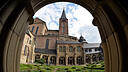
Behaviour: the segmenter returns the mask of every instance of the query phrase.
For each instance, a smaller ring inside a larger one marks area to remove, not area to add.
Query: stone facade
[[[86,64],[85,59],[86,61],[85,57],[86,59],[86,54],[84,52],[84,46],[83,46],[85,43],[88,44],[85,39],[81,36],[79,40],[75,37],[73,36],[69,36],[68,33],[68,19],[66,18],[65,11],[63,10],[61,18],[59,20],[59,30],[48,30],[45,22],[40,20],[39,18],[35,18],[34,23],[29,26],[30,31],[35,35],[36,39],[36,47],[35,51],[36,55],[35,58],[38,59],[43,58],[45,59],[45,63],[47,64],[62,65],[79,65]],[[99,45],[98,47],[100,47]]]
[[[23,64],[29,63],[33,63],[35,60],[35,51],[34,53],[35,47],[35,40],[34,39],[35,37],[28,29],[25,34],[23,43],[21,53],[20,63],[25,63]]]
[[[80,1],[72,0],[63,0],[63,1],[75,3],[82,6],[88,10],[92,15],[94,17],[93,21],[93,25],[97,26],[99,30],[101,37],[102,41],[102,45],[101,45],[104,51],[105,67],[105,72],[128,72],[128,55],[127,57],[128,49],[128,20],[127,22],[128,16],[128,0],[78,0]],[[23,0],[13,0],[7,1],[9,0],[3,0],[2,2],[1,0],[0,21],[0,72],[20,72],[20,58],[22,45],[25,31],[26,31],[28,25],[33,23],[33,17],[34,13],[42,7],[51,3],[56,2],[56,0],[44,0],[46,1],[38,0],[27,0],[29,1]],[[57,1],[60,2],[62,1]]]

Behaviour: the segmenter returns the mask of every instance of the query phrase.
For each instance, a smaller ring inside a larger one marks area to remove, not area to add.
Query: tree
[[[40,63],[41,65],[45,63],[45,61],[42,57],[41,59],[37,60],[37,63]]]

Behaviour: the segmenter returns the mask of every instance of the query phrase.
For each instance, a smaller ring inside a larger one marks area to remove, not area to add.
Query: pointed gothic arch
[[[127,46],[128,48],[128,21],[127,23],[128,15],[128,9],[127,0],[117,1],[119,0],[110,0],[112,1],[106,0],[78,0],[80,1],[72,0],[61,0],[75,3],[80,5],[89,10],[90,12],[94,17],[93,24],[97,26],[98,26],[102,40],[102,45],[104,49],[105,65],[105,71],[108,72],[128,72],[128,57],[127,55],[128,51]],[[5,0],[4,2],[3,0],[0,6],[0,50],[0,72],[19,72],[19,65],[21,48],[24,32],[25,31],[27,26],[33,22],[32,16],[37,10],[46,5],[55,2],[60,2],[57,0],[13,0]]]

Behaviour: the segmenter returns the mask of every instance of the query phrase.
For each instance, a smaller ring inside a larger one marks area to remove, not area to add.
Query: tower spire
[[[63,13],[62,11],[61,19],[67,19],[66,16],[64,8],[63,9]]]
[[[64,8],[60,19],[59,20],[59,35],[66,35],[67,37],[68,33],[68,18],[67,20],[66,16]]]

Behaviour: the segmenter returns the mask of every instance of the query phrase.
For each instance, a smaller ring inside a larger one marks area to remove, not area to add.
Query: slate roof
[[[80,42],[76,41],[63,41],[57,40],[57,44],[80,44]]]
[[[64,8],[61,16],[61,19],[67,19],[66,16]]]
[[[47,49],[35,48],[35,53],[39,53],[46,54],[57,54],[57,53],[56,49]]]
[[[100,43],[84,43],[83,48],[96,48],[100,47]]]

